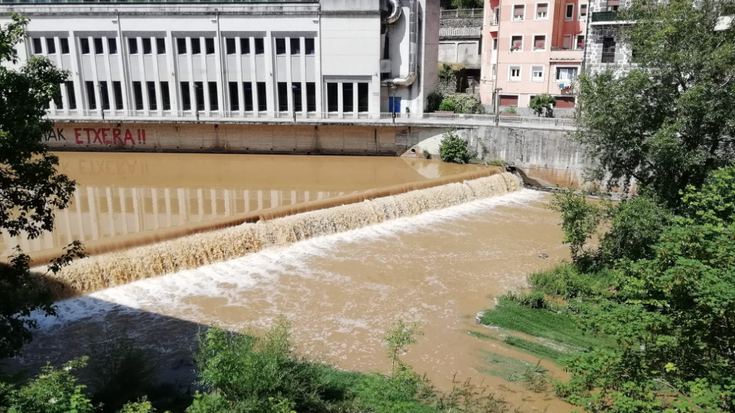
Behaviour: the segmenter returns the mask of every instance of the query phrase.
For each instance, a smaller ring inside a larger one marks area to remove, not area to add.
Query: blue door
[[[389,112],[392,113],[400,113],[401,111],[401,97],[389,97]]]

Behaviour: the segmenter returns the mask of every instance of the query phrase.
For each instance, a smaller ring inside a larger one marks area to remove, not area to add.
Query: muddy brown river
[[[62,360],[89,353],[96,343],[125,334],[160,354],[161,378],[175,382],[183,390],[192,388],[191,350],[196,347],[196,334],[202,327],[216,325],[237,332],[267,329],[279,315],[285,315],[293,324],[294,340],[300,353],[347,369],[370,372],[389,369],[382,339],[397,318],[421,322],[423,335],[404,358],[442,388],[449,388],[453,377],[481,382],[523,411],[571,412],[571,406],[545,394],[536,394],[500,375],[487,374],[495,367],[487,355],[492,353],[536,363],[537,358],[505,347],[498,341],[477,339],[468,333],[489,331],[475,324],[476,312],[492,306],[495,299],[508,290],[524,286],[527,274],[551,266],[568,257],[567,248],[562,245],[557,215],[547,209],[548,195],[526,189],[506,194],[282,246],[271,247],[237,259],[136,282],[60,302],[58,318],[41,318],[36,341],[27,347],[22,363],[33,367],[47,360]],[[223,200],[225,190],[276,193],[280,203],[293,191],[311,197],[366,189],[462,172],[466,169],[430,161],[389,158],[337,158],[204,155],[204,164],[182,155],[171,155],[183,169],[176,171],[159,165],[152,154],[145,173],[121,176],[117,184],[129,189],[157,187],[159,193],[190,189],[207,193],[212,182],[222,179],[211,199]],[[110,220],[100,211],[97,236],[114,236],[122,221],[130,225],[136,221],[127,208],[125,218]],[[165,202],[159,201],[158,225],[150,215],[153,206],[142,201],[138,213],[142,228],[155,230],[165,216]],[[69,172],[85,188],[110,188],[111,184],[95,174],[82,179]],[[81,172],[81,155],[62,154],[65,170]],[[227,213],[219,200],[201,215],[187,214],[179,219],[206,219],[208,213]],[[542,362],[556,376],[564,375],[557,366]],[[257,197],[248,202],[233,205],[259,207]],[[100,155],[100,159],[117,162],[117,155]],[[175,225],[173,210],[165,224]],[[206,180],[194,171],[210,176]],[[147,157],[137,154],[130,159]],[[107,211],[116,211],[114,204]]]

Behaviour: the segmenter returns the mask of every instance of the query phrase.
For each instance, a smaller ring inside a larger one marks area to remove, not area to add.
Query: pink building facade
[[[589,12],[588,0],[486,0],[484,17],[481,86],[481,103],[494,108],[497,92],[500,109],[510,106],[527,109],[531,99],[538,94],[549,94],[557,98],[557,109],[570,109],[575,107],[575,97],[572,93],[571,83],[581,71],[581,66],[584,54],[586,25]]]

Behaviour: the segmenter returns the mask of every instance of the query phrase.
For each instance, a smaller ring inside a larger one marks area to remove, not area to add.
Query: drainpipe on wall
[[[499,66],[500,60],[499,55],[501,48],[500,42],[501,26],[501,21],[500,17],[502,14],[502,0],[499,0],[498,5],[498,13],[497,17],[498,21],[498,28],[496,36],[498,40],[498,47],[494,51],[496,54],[496,64],[494,84],[493,89],[493,93],[496,94],[498,89],[497,87],[499,75]],[[499,106],[499,99],[494,99],[494,111],[496,112],[496,116],[499,116],[500,109]],[[492,6],[492,1],[490,0],[490,6]],[[492,68],[492,62],[491,65]]]
[[[409,87],[417,80],[417,53],[416,49],[417,35],[417,24],[416,22],[417,16],[413,16],[408,16],[410,20],[412,17],[414,21],[409,20],[407,27],[409,31],[409,72],[407,76],[402,78],[387,79],[382,82],[383,87],[393,85],[400,87]],[[393,8],[392,12],[385,20],[385,24],[391,25],[397,22],[400,18],[402,14],[402,9],[401,0],[388,0]]]

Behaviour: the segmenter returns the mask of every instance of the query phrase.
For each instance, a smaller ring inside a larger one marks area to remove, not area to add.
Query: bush
[[[467,94],[452,94],[444,97],[442,104],[453,105],[453,110],[455,113],[466,114],[480,114],[484,113],[484,108],[480,101],[475,96]]]
[[[612,274],[604,271],[593,275],[579,272],[576,266],[566,264],[562,264],[550,270],[533,273],[529,278],[529,281],[534,290],[550,296],[558,296],[567,300],[583,297],[595,296],[603,294],[607,294],[608,289],[613,280]]]
[[[440,156],[442,161],[450,163],[465,164],[469,162],[470,156],[467,142],[459,137],[452,131],[448,131],[444,133],[440,148]]]
[[[435,112],[436,110],[440,110],[440,107],[443,101],[444,97],[441,93],[437,92],[433,92],[427,96],[427,112]]]
[[[517,108],[514,106],[508,106],[504,111],[505,113],[510,114],[517,114]]]
[[[529,105],[531,109],[533,109],[535,114],[538,116],[545,114],[546,117],[553,117],[553,109],[556,105],[556,100],[554,97],[547,94],[542,94],[536,96],[531,100]]]
[[[546,309],[551,306],[546,302],[544,293],[539,291],[534,291],[530,293],[516,293],[512,292],[505,295],[505,297],[520,304],[521,305],[533,309]]]
[[[440,112],[441,111],[445,111],[454,112],[456,111],[456,104],[454,101],[450,100],[444,100],[439,107]]]

